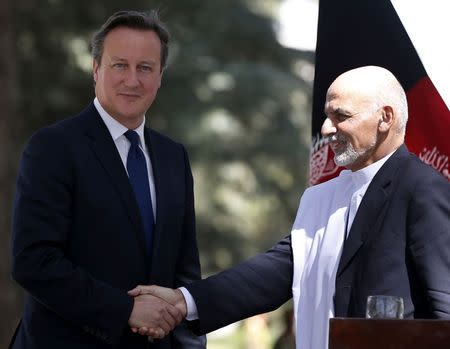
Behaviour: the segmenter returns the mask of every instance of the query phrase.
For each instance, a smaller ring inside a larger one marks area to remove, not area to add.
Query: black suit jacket
[[[403,144],[388,160],[378,172],[369,186],[358,210],[343,249],[336,278],[335,315],[341,317],[365,317],[366,296],[380,294],[402,296],[405,302],[405,316],[409,318],[450,318],[450,184],[446,179],[409,152]],[[198,333],[205,333],[241,319],[277,308],[292,296],[293,261],[290,237],[286,237],[270,250],[228,270],[202,281],[186,286],[195,299],[199,314]]]
[[[138,207],[123,164],[110,133],[92,103],[88,108],[75,117],[43,129],[34,134],[24,150],[19,173],[14,207],[12,249],[12,276],[27,292],[26,303],[22,319],[11,344],[13,349],[88,348],[204,348],[204,338],[198,338],[181,325],[174,334],[151,345],[146,338],[132,333],[127,324],[134,302],[125,292],[138,284],[157,284],[169,287],[177,287],[201,278],[195,228],[193,181],[187,155],[183,146],[152,130],[145,129],[145,136],[153,167],[156,195],[156,224],[154,232],[152,254],[145,250],[144,235]]]

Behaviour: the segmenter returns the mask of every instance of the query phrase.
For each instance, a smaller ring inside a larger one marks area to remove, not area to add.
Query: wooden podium
[[[444,320],[412,320],[378,319],[342,318],[334,318],[330,320],[329,345],[329,349],[450,349],[450,321]]]

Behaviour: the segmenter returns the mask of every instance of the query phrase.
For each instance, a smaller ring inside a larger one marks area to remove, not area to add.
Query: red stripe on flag
[[[317,142],[321,144],[316,144],[313,148],[310,155],[310,168],[309,181],[310,185],[315,185],[329,180],[339,175],[339,173],[345,168],[339,167],[334,163],[334,153],[328,144],[323,140],[323,139]]]
[[[450,161],[449,157],[450,153],[450,112],[446,105],[437,91],[429,77],[424,77],[417,82],[414,86],[407,91],[408,104],[409,110],[409,118],[406,130],[406,143],[410,151],[414,152],[423,161],[442,173],[446,178],[450,180]]]

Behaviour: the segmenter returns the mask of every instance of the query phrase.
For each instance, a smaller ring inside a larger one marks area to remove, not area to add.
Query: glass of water
[[[372,295],[367,297],[366,314],[366,318],[391,319],[403,319],[404,311],[404,303],[402,297],[382,295]]]

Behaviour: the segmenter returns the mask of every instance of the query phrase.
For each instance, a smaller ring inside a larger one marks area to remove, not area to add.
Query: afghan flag
[[[334,154],[326,141],[320,135],[321,126],[325,118],[324,109],[326,91],[335,78],[345,71],[361,66],[374,65],[383,67],[391,71],[401,83],[407,94],[409,114],[405,141],[410,151],[414,152],[421,160],[433,167],[450,180],[450,87],[450,60],[448,56],[450,44],[450,35],[448,15],[450,11],[450,3],[446,0],[431,1],[395,0],[320,0],[314,81],[312,130],[313,142],[310,161],[310,184],[317,184],[336,176],[342,168],[337,167],[333,160]],[[444,71],[435,70],[438,62],[445,67]],[[445,39],[441,41],[431,32],[434,30]],[[412,11],[415,5],[423,7],[419,13]]]

